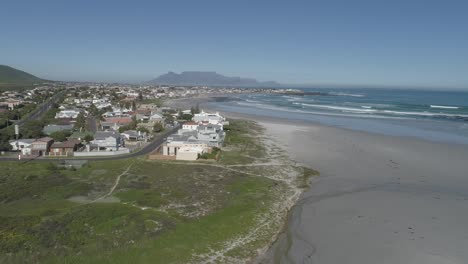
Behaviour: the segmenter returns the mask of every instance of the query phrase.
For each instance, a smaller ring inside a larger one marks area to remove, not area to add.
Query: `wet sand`
[[[442,263],[468,263],[468,146],[433,142],[412,138],[386,136],[296,121],[229,113],[223,113],[229,117],[253,119],[261,123],[273,137],[284,146],[291,158],[305,165],[320,171],[321,176],[315,179],[310,189],[306,191],[291,213],[283,234],[265,255],[259,257],[256,262],[263,263],[315,263],[332,264],[341,263],[372,264],[419,263],[423,264]]]
[[[279,122],[272,119],[253,117],[267,128],[267,132],[284,145],[293,159],[320,171],[321,175],[305,193],[292,211],[284,233],[267,254],[260,259],[261,263],[418,263],[424,264],[437,263],[468,263],[468,176],[468,147],[430,142],[409,138],[385,136],[304,123],[283,121]]]

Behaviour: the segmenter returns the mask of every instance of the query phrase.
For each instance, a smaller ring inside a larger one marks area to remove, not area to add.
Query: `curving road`
[[[143,148],[133,153],[114,156],[92,157],[81,157],[77,158],[73,157],[70,157],[69,160],[115,160],[126,159],[146,155],[152,152],[158,148],[158,147],[164,143],[166,137],[171,134],[175,133],[180,127],[180,124],[160,135]],[[19,161],[17,158],[7,157],[0,157],[0,161],[4,160],[7,161],[13,161],[28,162],[32,161],[37,162],[55,162],[68,160],[65,158],[40,158],[42,157],[27,159],[23,158]]]

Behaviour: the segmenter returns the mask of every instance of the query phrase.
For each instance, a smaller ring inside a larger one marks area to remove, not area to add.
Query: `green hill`
[[[31,84],[35,82],[39,82],[43,80],[33,75],[17,69],[4,65],[0,65],[0,85],[24,85]]]

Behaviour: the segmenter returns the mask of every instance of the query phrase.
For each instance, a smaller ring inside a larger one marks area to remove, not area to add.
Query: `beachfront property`
[[[224,117],[219,114],[219,112],[213,113],[207,113],[202,110],[201,113],[195,114],[193,117],[193,121],[198,123],[202,122],[203,123],[208,123],[216,125],[228,125],[228,123]]]
[[[197,131],[197,137],[198,141],[207,143],[209,147],[221,147],[225,137],[225,133],[223,129],[222,125],[217,125],[209,124],[207,125],[203,124],[198,126]]]
[[[226,124],[225,118],[218,113],[214,114],[204,113],[200,114],[196,114],[192,121],[187,122],[182,125],[182,129],[178,130],[178,132],[168,137],[162,148],[162,154],[168,156],[176,156],[176,159],[181,160],[196,160],[198,156],[211,151],[212,148],[216,147],[218,148],[222,146],[225,138],[225,133],[223,129],[223,124]]]
[[[162,147],[162,154],[168,156],[176,156],[176,160],[197,160],[198,156],[204,153],[209,151],[209,146],[205,143],[199,142],[196,137],[196,133],[195,131],[189,132],[178,134],[173,135],[167,138],[166,142]]]
[[[182,124],[182,129],[185,130],[197,130],[199,124],[196,122],[190,121],[188,122],[184,122],[186,123]]]

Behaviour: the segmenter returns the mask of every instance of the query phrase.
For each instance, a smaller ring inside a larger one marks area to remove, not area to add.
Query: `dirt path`
[[[120,182],[121,177],[127,174],[133,165],[135,163],[133,163],[129,165],[122,173],[117,176],[114,184],[111,188],[109,192],[106,194],[102,196],[97,198],[90,202],[91,203],[93,203],[103,199],[110,196],[114,191]]]

